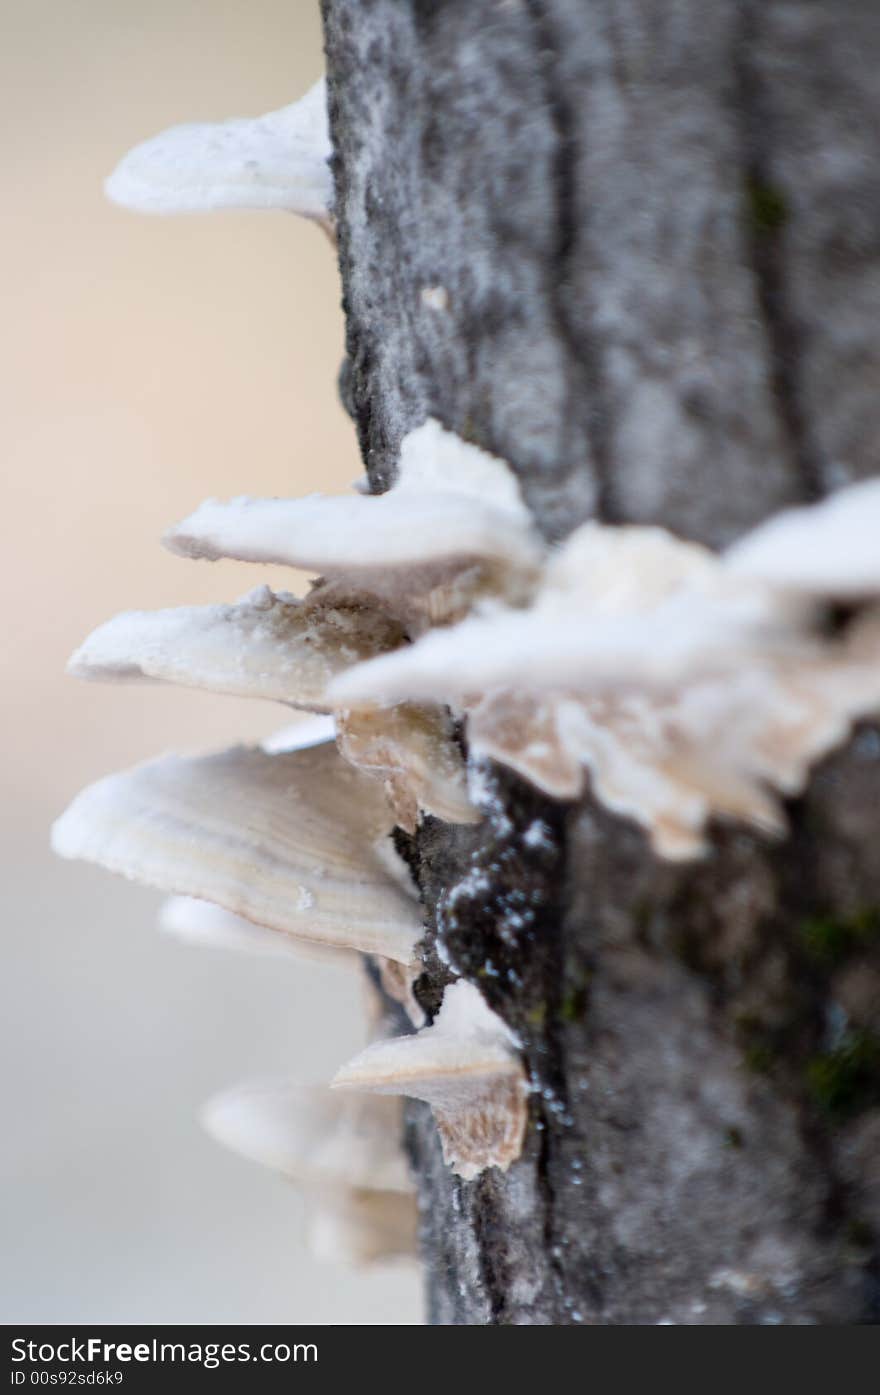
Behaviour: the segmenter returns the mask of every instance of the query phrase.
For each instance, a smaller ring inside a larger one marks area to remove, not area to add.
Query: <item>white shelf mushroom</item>
[[[328,683],[352,664],[399,645],[405,640],[401,626],[365,601],[327,602],[319,589],[304,600],[260,586],[233,604],[179,607],[152,612],[126,612],[97,628],[71,657],[67,670],[78,678],[101,681],[159,681],[236,696],[271,699],[313,711],[329,711]]]
[[[402,1124],[399,1101],[335,1097],[326,1090],[270,1081],[248,1084],[226,1091],[209,1101],[202,1111],[202,1123],[211,1136],[237,1153],[283,1174],[305,1192],[309,1200],[309,1242],[321,1259],[360,1264],[415,1254],[417,1217],[413,1188],[400,1143]]]
[[[133,211],[155,214],[179,214],[226,209],[279,209],[315,220],[332,233],[331,215],[333,186],[329,162],[332,152],[327,118],[325,81],[322,77],[300,100],[280,110],[254,118],[238,118],[215,123],[189,123],[173,127],[133,148],[104,183],[107,196],[114,202]]]
[[[513,475],[505,464],[429,421],[404,438],[397,485],[381,498],[238,501],[226,506],[209,503],[168,536],[169,547],[188,556],[232,555],[250,560],[280,560],[308,566],[331,578],[302,600],[259,587],[235,604],[122,614],[98,628],[72,656],[69,671],[86,679],[164,681],[236,695],[269,698],[314,711],[329,711],[328,685],[343,671],[381,652],[406,646],[407,631],[464,609],[484,589],[530,586],[541,554]],[[404,705],[387,712],[339,713],[338,737],[347,760],[384,781],[397,822],[412,832],[423,811],[452,822],[471,822],[478,818],[467,797],[464,761],[447,715],[438,704]]]
[[[417,907],[386,871],[376,847],[389,839],[390,819],[380,786],[345,763],[332,746],[324,745],[274,755],[244,747],[201,758],[166,757],[101,781],[82,792],[53,827],[53,847],[61,856],[84,859],[163,890],[211,901],[258,924],[313,941],[411,963],[421,928]]]
[[[529,605],[516,607],[489,600],[456,625],[430,631],[413,645],[396,649],[340,673],[330,684],[329,698],[337,703],[389,702],[430,696],[460,703],[469,694],[523,687],[532,692],[587,688],[593,693],[637,683],[653,689],[672,686],[695,674],[734,668],[760,645],[773,649],[792,644],[787,607],[766,589],[748,582],[732,584],[715,553],[654,528],[604,526],[591,522],[576,530],[547,562]]]
[[[594,793],[609,808],[642,824],[662,857],[691,858],[702,851],[711,817],[737,818],[773,835],[786,828],[779,798],[802,790],[812,764],[845,738],[854,721],[880,708],[880,566],[872,544],[880,517],[880,487],[860,485],[819,506],[788,511],[721,556],[656,529],[584,525],[552,554],[540,543],[509,467],[429,421],[405,437],[396,484],[382,497],[210,501],[167,535],[168,546],[185,556],[286,563],[321,573],[322,581],[304,601],[260,588],[236,604],[123,616],[94,632],[70,663],[79,676],[179,682],[331,712],[338,746],[303,746],[302,733],[282,734],[261,750],[239,750],[197,760],[164,759],[85,790],[55,827],[55,849],[225,909],[208,914],[193,901],[174,901],[165,916],[181,933],[243,946],[277,933],[375,955],[387,990],[419,1025],[424,1014],[413,992],[421,927],[409,873],[388,835],[394,823],[413,831],[423,810],[454,823],[475,820],[453,718],[438,704],[446,699],[466,716],[470,751],[506,763],[555,798],[577,798],[589,773]],[[362,1092],[414,1095],[433,1106],[447,1162],[465,1179],[518,1158],[525,1133],[527,1089],[514,1037],[472,984],[453,983],[434,1022],[413,1036],[373,1044],[340,1071],[333,1084]],[[379,1206],[373,1185],[347,1190],[321,1210],[323,1234],[366,1253]],[[838,634],[822,630],[820,601],[872,601]]]
[[[373,1043],[341,1069],[332,1082],[334,1088],[413,1097],[430,1103],[440,1132],[445,1162],[460,1176],[470,1180],[489,1167],[506,1168],[521,1155],[527,1115],[527,1088],[514,1036],[473,985],[461,979],[447,988],[435,1021],[414,1035]]]
[[[165,546],[182,557],[212,560],[224,558],[295,566],[381,597],[392,610],[396,607],[408,618],[430,603],[431,593],[449,586],[457,573],[483,568],[472,584],[473,591],[517,591],[534,578],[542,551],[512,472],[504,462],[463,441],[430,419],[403,439],[396,482],[385,494],[334,497],[315,495],[293,500],[240,498],[224,504],[211,499],[164,535]]]
[[[230,695],[274,700],[315,712],[329,712],[328,683],[354,663],[405,643],[402,627],[365,598],[329,600],[320,587],[304,601],[260,586],[234,604],[123,613],[96,629],[71,658],[67,671],[80,679],[121,682],[152,681],[173,683]],[[465,764],[447,712],[438,705],[403,704],[389,710],[338,714],[339,747],[348,762],[383,781],[398,825],[413,831],[423,811],[451,822],[475,822],[478,816],[467,799]]]
[[[875,595],[880,591],[880,480],[872,479],[841,489],[819,504],[788,509],[766,521],[728,551],[726,564],[734,576],[760,580],[768,585],[814,596],[853,600]]]
[[[608,807],[643,824],[660,856],[693,858],[705,849],[704,829],[712,815],[743,820],[770,834],[784,833],[786,822],[774,790],[787,797],[802,790],[811,765],[845,739],[854,722],[880,708],[880,623],[871,607],[839,637],[817,626],[816,600],[858,595],[865,599],[880,590],[880,567],[867,539],[880,529],[863,521],[880,508],[880,490],[859,485],[825,504],[786,513],[721,557],[655,529],[584,526],[550,559],[530,605],[516,609],[495,601],[458,623],[343,672],[328,687],[329,700],[352,705],[443,697],[466,713],[469,750],[504,762],[556,798],[576,798],[589,770],[595,795]],[[825,541],[829,553],[809,582],[805,554]],[[845,539],[849,529],[855,538],[851,566],[847,569]],[[776,565],[773,539],[782,540]]]
[[[412,832],[425,811],[454,823],[474,820],[456,731],[443,700],[465,713],[470,751],[505,762],[555,798],[577,798],[589,773],[597,798],[645,827],[658,854],[671,858],[695,856],[713,815],[738,818],[771,833],[785,829],[779,798],[800,791],[812,764],[846,737],[854,721],[880,708],[880,481],[856,485],[815,506],[784,511],[720,557],[657,529],[582,526],[553,554],[539,538],[511,467],[429,419],[403,438],[395,483],[378,497],[360,480],[353,497],[209,500],[166,534],[166,546],[184,557],[284,564],[313,571],[322,581],[305,601],[261,587],[235,604],[122,615],[95,631],[71,659],[71,672],[86,678],[172,682],[336,715],[312,746],[298,729],[264,743],[197,759],[165,758],[98,782],[78,797],[53,828],[53,847],[176,894],[163,911],[164,927],[190,941],[278,954],[306,943],[375,955],[387,990],[418,1024],[423,1013],[413,991],[422,926],[409,873],[389,836],[394,823]],[[413,1250],[416,1214],[399,1142],[399,1106],[385,1099],[353,1100],[288,1086],[262,1085],[226,1093],[206,1107],[206,1127],[231,1147],[281,1170],[312,1193],[318,1247],[366,1259]],[[171,214],[227,208],[283,209],[315,221],[334,237],[332,151],[323,77],[298,102],[256,118],[176,126],[130,151],[105,184],[111,200],[140,212]],[[514,1036],[471,983],[461,980],[448,987],[435,1021],[414,1035],[371,1044],[336,1075],[337,1088],[425,1099],[434,1111],[447,1163],[466,1180],[520,1157],[526,1124],[527,1087]],[[824,634],[816,621],[821,601],[874,602],[840,635]],[[449,307],[444,286],[425,286],[421,304],[439,315]]]

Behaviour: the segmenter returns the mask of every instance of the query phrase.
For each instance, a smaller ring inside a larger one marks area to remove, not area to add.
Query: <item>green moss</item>
[[[476,430],[476,426],[474,418],[471,413],[467,413],[462,422],[458,434],[462,440],[472,444],[477,444],[475,438]]]
[[[589,979],[585,978],[566,993],[563,998],[560,1011],[563,1021],[570,1023],[582,1021],[586,1014],[588,1002]]]
[[[865,1030],[850,1030],[834,1049],[814,1057],[807,1063],[806,1074],[808,1088],[814,1100],[824,1113],[838,1120],[850,1117],[868,1107],[880,1103],[880,1038]]]
[[[528,1024],[538,1030],[543,1029],[546,1019],[547,1010],[546,1003],[542,1002],[529,1011],[526,1017]]]
[[[457,433],[462,440],[483,450],[488,450],[485,431],[480,429],[480,423],[490,421],[492,417],[492,404],[491,395],[488,390],[483,395],[481,400],[475,406],[475,411],[466,412]]]
[[[747,1069],[754,1074],[764,1075],[769,1074],[773,1066],[775,1053],[767,1042],[753,1042],[746,1047],[743,1053],[743,1059]]]
[[[880,940],[880,909],[873,907],[867,907],[845,916],[829,916],[813,917],[802,922],[799,928],[801,940],[810,957],[818,963],[828,966],[834,965],[851,955],[869,948]]]
[[[752,176],[746,183],[746,198],[749,220],[754,233],[764,236],[778,232],[785,224],[789,216],[789,212],[784,196],[780,190],[766,182]]]
[[[759,1016],[750,1012],[742,1012],[735,1017],[734,1024],[737,1040],[742,1052],[744,1063],[748,1069],[756,1073],[766,1073],[772,1062],[772,1052],[769,1041],[769,1033]]]

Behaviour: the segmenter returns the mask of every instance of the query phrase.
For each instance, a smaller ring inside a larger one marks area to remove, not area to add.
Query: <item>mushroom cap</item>
[[[822,631],[816,599],[871,590],[874,563],[880,584],[880,549],[858,515],[861,501],[868,518],[880,494],[873,485],[856,487],[817,507],[786,512],[722,558],[656,529],[583,525],[549,560],[529,606],[486,603],[464,620],[340,673],[328,687],[331,702],[358,704],[445,698],[465,711],[470,751],[504,763],[556,798],[578,798],[588,770],[595,795],[612,811],[634,819],[648,830],[656,852],[671,859],[694,857],[706,849],[704,830],[712,815],[742,820],[773,836],[785,832],[786,820],[777,796],[801,791],[811,765],[845,739],[853,722],[880,708],[880,607],[867,607],[842,636]],[[797,569],[823,537],[829,546],[812,579]],[[847,570],[845,537],[854,537],[853,564]]]
[[[335,497],[315,495],[293,500],[239,498],[226,503],[210,500],[165,534],[164,544],[181,556],[211,560],[226,557],[247,561],[290,565],[331,577],[343,575],[355,585],[370,585],[370,574],[403,568],[413,571],[413,584],[436,585],[444,578],[435,568],[477,560],[528,568],[535,567],[540,552],[529,514],[521,500],[516,480],[505,463],[462,441],[431,419],[404,438],[396,481],[385,494]]]
[[[91,861],[162,890],[205,899],[265,926],[311,940],[410,962],[422,928],[416,906],[383,867],[380,850],[392,823],[380,784],[348,766],[332,745],[321,745],[278,754],[243,747],[200,758],[165,757],[103,780],[83,791],[53,827],[53,846],[59,855]]]
[[[735,668],[754,648],[791,644],[788,607],[763,588],[746,582],[733,585],[713,553],[653,528],[601,526],[591,522],[576,530],[548,562],[530,605],[523,607],[488,601],[456,625],[428,632],[413,644],[378,656],[339,673],[329,684],[329,699],[338,703],[388,702],[431,697],[462,703],[468,695],[511,687],[539,691],[587,688],[592,691],[630,684],[669,688],[692,674]]]
[[[488,1007],[478,989],[463,979],[446,987],[441,1007],[432,1024],[413,1035],[394,1038],[370,1044],[339,1071],[332,1082],[334,1088],[366,1089],[391,1094],[409,1094],[432,1102],[432,1095],[469,1090],[469,1081],[480,1076],[516,1075],[522,1071],[515,1053],[513,1035],[500,1018]]]
[[[743,656],[740,665],[727,673],[700,675],[670,691],[638,690],[587,694],[573,690],[556,694],[508,690],[487,695],[468,712],[468,737],[471,753],[505,763],[555,798],[578,798],[588,770],[594,795],[607,807],[647,828],[656,853],[673,860],[695,857],[705,850],[704,828],[712,816],[742,820],[770,836],[785,833],[786,819],[774,790],[787,797],[802,791],[812,765],[845,740],[854,722],[880,708],[880,612],[868,611],[843,639],[818,648]]]
[[[773,587],[844,600],[876,595],[880,588],[880,480],[870,479],[838,490],[820,503],[787,509],[764,522],[726,551],[725,566],[735,577],[756,579]]]
[[[260,586],[233,604],[179,607],[156,611],[123,613],[97,628],[71,657],[67,670],[74,676],[89,680],[166,682],[237,696],[265,698],[316,711],[329,710],[327,687],[332,678],[354,664],[404,642],[401,626],[364,602],[324,602],[319,590],[304,600]]]
[[[523,527],[493,505],[479,505],[469,496],[436,491],[421,493],[392,490],[383,495],[334,497],[315,495],[293,500],[241,498],[225,503],[210,499],[164,535],[163,542],[173,553],[189,558],[211,560],[230,558],[251,562],[288,565],[326,576],[346,575],[356,586],[369,584],[363,573],[390,568],[410,568],[428,575],[431,565],[480,558],[504,563],[524,552],[530,561],[534,554]]]
[[[333,197],[332,173],[328,162],[332,153],[327,117],[325,81],[323,76],[297,103],[255,118],[239,118],[213,123],[191,123],[175,126],[131,149],[104,183],[109,200],[134,211],[158,214],[174,214],[226,209],[281,209],[319,220],[327,220]]]
[[[332,1083],[333,1088],[363,1091],[384,1095],[407,1095],[430,1103],[441,1134],[445,1159],[460,1176],[471,1179],[491,1165],[505,1169],[521,1152],[526,1122],[526,1085],[513,1034],[485,1002],[477,988],[462,979],[446,988],[441,1008],[432,1024],[411,1036],[399,1037],[371,1044],[339,1070]]]

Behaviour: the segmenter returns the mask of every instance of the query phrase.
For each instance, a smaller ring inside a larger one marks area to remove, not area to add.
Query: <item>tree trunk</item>
[[[544,535],[555,540],[588,517],[658,524],[710,545],[726,544],[774,510],[880,471],[880,6],[867,0],[323,0],[348,353],[342,384],[374,489],[387,487],[401,436],[428,415],[511,463]],[[407,1133],[419,1180],[430,1317],[436,1323],[847,1323],[877,1320],[880,1300],[880,844],[880,737],[868,727],[816,772],[806,797],[790,804],[791,837],[777,845],[731,825],[714,829],[710,856],[685,865],[658,862],[639,829],[595,804],[551,802],[498,766],[487,771],[494,795],[482,826],[454,828],[428,820],[409,849],[430,915],[422,1002],[435,1009],[450,969],[471,979],[521,1037],[533,1090],[525,1154],[510,1170],[463,1183],[444,1167],[430,1113],[412,1105]],[[542,839],[521,836],[539,818]]]

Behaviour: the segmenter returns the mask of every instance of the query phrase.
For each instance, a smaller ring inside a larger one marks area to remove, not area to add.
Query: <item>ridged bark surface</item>
[[[880,471],[880,8],[868,0],[389,0],[323,0],[348,351],[342,383],[374,488],[387,487],[401,436],[428,415],[510,462],[545,535],[557,539],[586,518],[655,523],[714,546],[728,543],[777,508]],[[525,1154],[509,1172],[462,1183],[443,1167],[430,1114],[413,1106],[408,1139],[419,1174],[431,1320],[442,1323],[875,1322],[880,1311],[880,738],[868,727],[817,771],[806,796],[790,805],[791,837],[776,846],[739,828],[716,828],[710,857],[681,867],[658,863],[638,829],[595,805],[552,803],[499,768],[488,772],[490,815],[477,829],[427,823],[411,848],[431,922],[423,1001],[435,1008],[447,974],[434,943],[521,1035],[534,1088]]]

